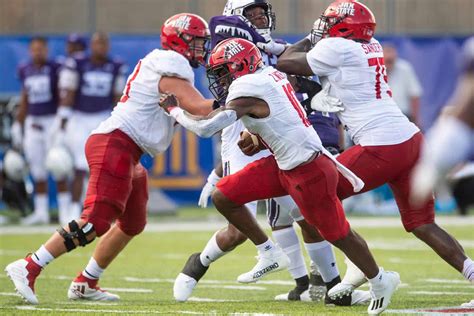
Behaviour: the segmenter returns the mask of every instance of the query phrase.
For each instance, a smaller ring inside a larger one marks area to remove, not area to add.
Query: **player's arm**
[[[180,78],[174,77],[167,77],[162,77],[159,83],[159,90],[160,94],[166,93],[170,93],[174,94],[179,101],[179,105],[182,109],[191,114],[196,115],[206,115],[212,112],[215,100],[211,99],[205,99],[199,91],[188,81]]]
[[[61,120],[60,126],[63,130],[67,122],[72,113],[72,109],[76,96],[77,90],[79,86],[79,74],[76,69],[76,63],[73,59],[69,59],[65,62],[65,66],[60,70],[59,75],[59,89],[60,93],[59,98],[59,105],[57,113],[57,117]]]
[[[25,88],[22,88],[20,96],[19,104],[15,119],[19,124],[23,125],[27,115],[28,107],[28,97]]]
[[[201,137],[210,137],[221,130],[237,121],[241,116],[248,114],[253,114],[253,106],[259,102],[265,102],[261,100],[253,98],[240,98],[230,101],[226,105],[215,110],[205,116],[192,115],[180,107],[180,103],[177,97],[171,94],[165,94],[160,101],[160,106],[162,107],[184,127]]]
[[[312,76],[313,72],[307,61],[306,53],[311,47],[311,40],[305,38],[300,41],[288,47],[278,59],[276,68],[281,71],[286,73],[291,74],[306,76]]]

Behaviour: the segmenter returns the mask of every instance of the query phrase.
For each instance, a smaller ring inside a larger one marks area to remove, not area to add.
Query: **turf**
[[[249,242],[212,265],[205,277],[194,293],[193,297],[220,300],[224,302],[198,302],[176,303],[172,297],[172,280],[180,271],[189,254],[201,250],[213,232],[184,232],[156,233],[146,232],[136,238],[108,269],[101,281],[101,286],[107,288],[127,288],[140,289],[145,292],[120,292],[122,300],[117,303],[78,303],[67,300],[66,292],[72,278],[85,266],[93,249],[90,245],[60,258],[49,265],[36,282],[36,290],[40,303],[33,311],[19,297],[8,295],[14,292],[11,282],[2,274],[0,278],[0,315],[63,315],[80,314],[109,315],[118,313],[138,315],[143,314],[227,314],[249,315],[254,313],[288,315],[360,315],[366,313],[366,306],[341,308],[325,307],[322,303],[274,302],[273,297],[290,289],[293,285],[259,283],[248,286],[243,286],[254,290],[235,289],[231,286],[240,286],[235,280],[239,274],[248,270],[255,264],[255,249]],[[378,261],[385,269],[399,271],[403,283],[392,300],[391,309],[409,309],[448,306],[455,306],[474,298],[474,288],[464,281],[460,274],[441,260],[437,255],[410,235],[405,233],[401,227],[391,228],[362,228],[358,230],[369,242]],[[19,235],[0,235],[1,267],[35,249],[47,238],[47,234]],[[453,227],[445,226],[449,232],[466,244],[466,252],[474,258],[474,235],[471,225]],[[291,282],[288,272],[280,272],[269,276],[266,280],[280,280]],[[337,252],[340,270],[344,271],[342,256]],[[425,279],[444,279],[452,281],[438,281]]]

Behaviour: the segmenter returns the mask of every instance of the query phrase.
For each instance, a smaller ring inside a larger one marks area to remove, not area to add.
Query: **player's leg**
[[[288,267],[288,271],[296,284],[294,288],[288,292],[276,296],[274,300],[295,301],[312,301],[309,292],[309,278],[299,239],[293,226],[294,219],[290,215],[290,210],[283,200],[268,199],[266,201],[267,215],[267,219],[272,231],[273,238],[290,260],[290,264]],[[291,200],[291,197],[287,196],[279,198],[281,199],[286,198]]]
[[[125,134],[116,131],[109,134],[92,135],[86,145],[86,151],[90,167],[91,177],[89,182],[87,196],[84,206],[84,211],[79,219],[71,221],[67,227],[60,227],[57,232],[52,235],[47,242],[28,258],[18,260],[8,265],[5,270],[22,297],[30,303],[34,304],[38,303],[34,290],[34,283],[41,270],[51,261],[65,253],[74,249],[78,246],[84,246],[93,241],[96,236],[101,236],[109,230],[111,224],[123,211],[132,187],[132,175],[133,169],[141,154],[139,149]]]
[[[24,150],[27,163],[34,181],[34,188],[35,192],[34,197],[34,212],[27,217],[22,219],[21,223],[25,225],[46,224],[50,222],[47,189],[47,172],[45,164],[46,150],[46,138],[47,136],[44,130],[44,126],[34,121],[32,117],[28,117],[25,122],[25,129]]]
[[[76,299],[99,301],[115,301],[119,299],[118,295],[102,290],[98,285],[99,280],[105,270],[121,251],[125,248],[132,238],[142,232],[146,224],[146,206],[148,199],[147,171],[139,164],[135,168],[132,183],[132,189],[127,202],[124,212],[117,220],[115,225],[103,236],[99,240],[93,254],[84,270],[74,279],[69,288],[67,296],[71,299]]]
[[[362,270],[369,280],[372,293],[372,299],[368,310],[370,314],[377,314],[385,310],[389,303],[390,299],[399,283],[399,277],[397,273],[386,272],[378,267],[364,239],[351,229],[345,217],[341,202],[336,195],[338,176],[335,166],[330,159],[321,155],[310,163],[292,170],[284,172],[285,186],[299,207],[306,220],[311,224],[316,226],[323,237],[341,250]],[[328,295],[332,298],[339,296],[329,291]]]
[[[274,158],[271,156],[256,161],[248,165],[243,169],[235,174],[225,177],[218,183],[215,191],[212,196],[214,204],[221,214],[256,245],[259,256],[259,260],[257,264],[250,272],[242,274],[238,277],[238,281],[244,283],[256,282],[257,280],[270,273],[278,271],[287,267],[289,263],[288,257],[277,247],[273,243],[267,236],[259,226],[256,220],[244,205],[250,201],[261,200],[269,198],[273,196],[282,196],[287,193],[280,184],[278,174],[279,170]]]
[[[434,209],[434,199],[430,198],[422,207],[415,207],[409,203],[410,189],[410,180],[412,169],[408,170],[400,174],[399,177],[389,183],[398,205],[404,227],[408,232],[412,232],[416,237],[423,241],[434,250],[437,254],[465,277],[469,281],[474,283],[474,263],[471,258],[467,257],[462,247],[456,239],[436,224],[434,220],[435,216]],[[417,134],[407,143],[400,145],[399,152],[414,164],[418,158],[418,150],[421,146],[422,138],[421,134]]]

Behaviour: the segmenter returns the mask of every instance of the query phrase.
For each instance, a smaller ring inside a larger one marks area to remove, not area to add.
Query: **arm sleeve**
[[[64,67],[61,68],[59,72],[59,80],[58,85],[60,89],[69,90],[77,90],[79,85],[79,75],[77,69],[77,64],[74,59],[70,58],[65,61]]]
[[[192,116],[188,114],[182,109],[178,107],[174,107],[170,112],[171,116],[176,119],[176,121],[187,129],[193,132],[199,136],[207,138],[210,137],[224,128],[234,123],[237,119],[237,113],[233,110],[225,110],[210,118],[206,119],[196,119]]]
[[[337,48],[339,43],[334,42],[329,39],[323,39],[316,44],[306,55],[307,61],[314,74],[321,76],[327,76],[332,74],[336,72],[338,67],[342,66],[344,59],[344,54]]]

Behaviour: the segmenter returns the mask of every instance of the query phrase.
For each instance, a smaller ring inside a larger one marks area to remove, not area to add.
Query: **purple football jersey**
[[[114,89],[116,81],[119,76],[124,76],[126,69],[123,63],[109,58],[106,62],[99,64],[92,63],[89,56],[85,56],[75,55],[72,61],[66,62],[66,67],[78,73],[79,79],[79,84],[73,109],[83,112],[92,113],[110,110],[115,106],[114,101]]]
[[[324,113],[313,111],[308,117],[309,120],[318,134],[321,140],[324,147],[332,147],[339,150],[339,132],[338,127],[340,123],[336,115],[332,113]]]
[[[18,71],[18,76],[22,84],[22,88],[26,91],[28,104],[28,115],[48,115],[55,114],[57,110],[58,100],[58,72],[60,65],[53,61],[47,61],[44,65],[40,66],[34,65],[32,62],[19,66]]]

